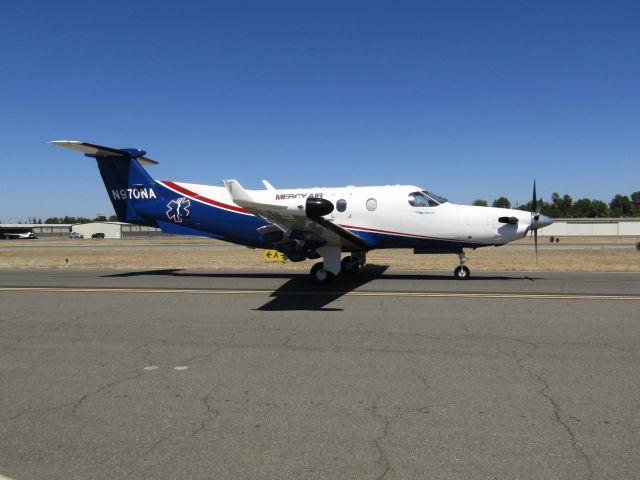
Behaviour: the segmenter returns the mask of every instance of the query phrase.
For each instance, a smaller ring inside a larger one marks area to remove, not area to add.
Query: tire
[[[311,269],[310,275],[313,282],[318,285],[329,285],[336,279],[334,274],[323,269],[323,262],[316,263]]]
[[[469,278],[470,276],[470,270],[465,266],[458,266],[454,271],[454,277],[459,280],[465,280]]]
[[[361,265],[353,262],[353,258],[350,256],[346,256],[348,257],[343,258],[341,262],[341,273],[349,275],[353,275],[359,272]]]

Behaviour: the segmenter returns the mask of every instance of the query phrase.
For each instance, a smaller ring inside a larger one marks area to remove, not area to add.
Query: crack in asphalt
[[[357,331],[358,335],[382,335],[392,337],[396,337],[401,340],[406,336],[412,339],[420,338],[441,343],[453,343],[482,338],[489,340],[500,340],[517,343],[537,349],[541,347],[588,346],[599,346],[626,353],[635,353],[635,349],[621,347],[601,342],[586,341],[582,342],[534,342],[517,337],[513,337],[502,335],[482,335],[472,330],[464,320],[462,324],[465,334],[461,335],[441,336],[422,333],[408,333],[383,330],[371,330]],[[291,344],[293,337],[305,334],[327,334],[325,330],[303,330],[292,328],[262,328],[266,331],[294,332],[286,336],[285,342],[279,345],[291,349],[315,351],[330,351],[335,352],[344,351],[349,347],[337,348],[332,350],[315,347],[296,346]],[[397,353],[404,352],[418,352],[424,350],[419,348],[397,349],[365,349],[364,351]],[[482,353],[472,354],[458,354],[469,356],[482,356]],[[363,351],[362,347],[353,348],[360,353]],[[495,355],[484,355],[488,358],[495,358]],[[256,347],[260,345],[245,345],[249,347]],[[352,332],[338,332],[347,334]],[[265,343],[265,347],[270,346]]]
[[[540,375],[534,372],[524,365],[523,361],[516,351],[512,351],[513,355],[519,368],[529,376],[542,384],[542,388],[537,392],[542,396],[551,404],[556,422],[564,428],[568,435],[571,443],[572,448],[584,462],[588,470],[586,478],[590,480],[594,473],[591,458],[579,444],[574,432],[571,428],[562,418],[560,412],[561,408],[557,402],[548,392],[550,387],[548,382]]]
[[[140,455],[140,458],[143,458],[149,455],[163,442],[168,438],[170,437],[170,434],[164,434],[157,440],[146,450]]]
[[[221,415],[218,409],[214,409],[210,402],[210,395],[208,394],[200,398],[205,408],[205,412],[199,426],[192,432],[192,435],[196,435],[203,431],[207,424],[212,422]]]
[[[385,417],[379,413],[377,403],[375,397],[374,398],[371,405],[367,410],[380,421],[382,425],[382,430],[381,434],[375,437],[373,441],[379,456],[375,463],[376,465],[382,463],[382,471],[379,475],[375,477],[375,480],[381,480],[386,476],[390,469],[390,462],[381,444],[385,439],[388,434],[391,421],[391,418]]]
[[[177,364],[178,365],[196,364],[195,360],[199,360],[208,358],[221,351],[228,347],[225,346],[219,346],[213,350],[202,354],[195,355],[184,360],[180,360]]]
[[[152,353],[151,349],[146,348],[154,343],[152,342],[145,342],[145,343],[133,349],[132,352],[137,352],[143,349],[146,349],[144,353],[143,352],[143,357],[147,363],[146,367],[147,366],[152,366],[153,364],[151,357]]]
[[[92,392],[88,393],[83,396],[77,401],[73,403],[72,414],[75,415],[85,401],[91,397],[96,395],[105,390],[114,386],[134,379],[139,377],[145,373],[137,369],[132,371],[124,372],[123,375],[128,375],[124,378],[120,378],[100,387],[96,390]]]
[[[44,408],[39,408],[34,409],[32,408],[26,409],[10,417],[4,418],[5,419],[0,419],[0,423],[6,423],[28,414],[38,414],[45,413],[74,405],[74,402],[69,402],[62,404]]]
[[[15,351],[17,346],[22,342],[29,339],[38,338],[67,327],[76,327],[76,324],[82,317],[79,313],[71,319],[56,325],[28,335],[6,336],[0,336],[0,338],[13,341],[13,342],[2,347],[0,351],[0,356],[10,352]]]

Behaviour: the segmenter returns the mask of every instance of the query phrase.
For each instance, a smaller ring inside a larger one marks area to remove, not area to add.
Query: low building
[[[90,222],[92,223],[76,224],[71,226],[71,231],[79,233],[85,238],[92,238],[93,234],[103,233],[105,238],[116,239],[120,239],[124,237],[163,235],[163,233],[157,228],[142,226],[121,222]]]
[[[72,225],[71,230],[72,232],[76,232],[86,238],[92,238],[93,235],[98,234],[104,234],[103,238],[116,239],[120,239],[123,235],[122,228],[124,224],[120,222],[93,222],[89,223],[77,224]]]
[[[553,236],[557,237],[568,236],[601,236],[640,237],[640,218],[572,218],[570,219],[555,219],[553,224],[537,231],[539,236]]]

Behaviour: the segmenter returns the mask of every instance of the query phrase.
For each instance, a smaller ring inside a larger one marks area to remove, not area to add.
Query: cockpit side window
[[[408,202],[411,206],[416,207],[435,207],[440,204],[434,199],[430,196],[425,194],[425,192],[411,192],[408,197]]]

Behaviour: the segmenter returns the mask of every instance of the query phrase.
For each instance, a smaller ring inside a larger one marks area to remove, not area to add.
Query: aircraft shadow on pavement
[[[339,308],[326,308],[326,305],[348,293],[382,276],[389,266],[368,265],[357,275],[340,277],[340,281],[328,286],[319,286],[312,283],[308,274],[296,273],[271,273],[267,272],[235,273],[212,273],[184,272],[180,269],[170,269],[128,272],[106,275],[105,277],[163,276],[214,278],[252,278],[289,279],[270,295],[271,299],[264,305],[254,310],[265,311],[283,311],[292,310],[325,311],[330,312],[344,310]]]
[[[369,264],[356,275],[350,276],[342,276],[340,280],[329,286],[319,286],[312,283],[307,273],[241,272],[236,273],[228,272],[188,272],[181,269],[170,269],[137,271],[106,275],[105,277],[164,276],[183,277],[214,278],[242,278],[289,279],[271,294],[272,299],[265,304],[254,310],[265,311],[286,311],[290,310],[321,311],[343,311],[339,308],[327,308],[326,306],[348,293],[370,282],[381,278],[384,274],[384,279],[393,280],[424,280],[454,282],[461,282],[452,276],[444,275],[401,273],[385,273],[389,267],[385,265],[377,265]],[[513,280],[521,280],[535,281],[541,278],[526,276],[488,276],[475,276],[462,282],[494,280],[508,281]]]
[[[312,284],[308,275],[292,278],[271,294],[272,300],[255,310],[263,311],[309,310],[314,311],[340,311],[344,309],[325,307],[330,303],[338,299],[344,295],[382,276],[389,266],[368,265],[356,275],[351,276],[343,275],[340,280],[329,286],[319,286]]]

